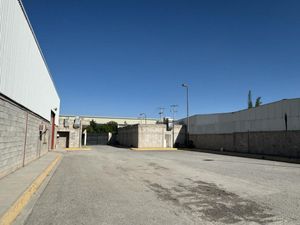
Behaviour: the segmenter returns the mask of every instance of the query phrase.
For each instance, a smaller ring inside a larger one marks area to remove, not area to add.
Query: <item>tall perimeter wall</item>
[[[58,121],[60,100],[57,93],[46,63],[33,31],[21,2],[17,0],[0,0],[0,178],[46,153],[50,148],[55,146],[56,128]]]
[[[214,114],[204,115],[197,115],[190,117],[190,139],[194,144],[196,148],[219,150],[223,148],[224,150],[238,152],[271,155],[289,157],[300,158],[300,99],[288,99],[272,103],[263,105],[259,107],[231,113]],[[186,124],[186,118],[182,121]]]

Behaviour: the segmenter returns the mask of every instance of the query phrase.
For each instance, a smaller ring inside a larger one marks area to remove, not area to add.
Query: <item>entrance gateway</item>
[[[69,148],[70,134],[70,132],[66,131],[58,131],[58,136],[59,134],[57,141],[57,145],[62,148]]]

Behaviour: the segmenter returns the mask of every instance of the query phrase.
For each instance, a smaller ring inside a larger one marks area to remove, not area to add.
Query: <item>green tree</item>
[[[249,109],[253,107],[252,98],[251,90],[249,90],[248,95],[248,109]]]
[[[118,125],[115,121],[111,121],[106,124],[97,124],[93,119],[91,122],[90,120],[90,125],[86,128],[88,133],[117,133]]]
[[[256,99],[255,106],[256,107],[257,107],[261,105],[262,104],[261,99],[261,97],[259,97]]]
[[[113,133],[117,133],[118,127],[118,123],[114,121],[109,121],[107,124],[107,125],[109,132]]]
[[[93,120],[91,122],[90,120],[90,125],[86,128],[88,133],[97,133],[98,128],[98,124]]]

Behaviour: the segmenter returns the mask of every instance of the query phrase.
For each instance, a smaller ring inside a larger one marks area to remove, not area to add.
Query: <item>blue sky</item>
[[[285,98],[300,97],[300,1],[282,0],[208,0],[204,1],[174,0],[104,0],[22,0],[49,66],[61,99],[61,114],[137,117],[143,111],[150,117],[158,117],[158,107],[165,107],[168,116],[170,104],[179,104],[177,117],[183,117],[185,113],[185,91],[180,85],[184,82],[190,84],[190,114],[225,112],[247,108],[247,93],[250,88],[254,97],[261,96],[264,104]]]

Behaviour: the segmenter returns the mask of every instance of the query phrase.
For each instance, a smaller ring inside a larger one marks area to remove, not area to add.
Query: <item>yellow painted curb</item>
[[[166,151],[179,150],[176,148],[130,148],[131,150],[138,151],[163,151],[168,150]]]
[[[79,148],[73,147],[75,148],[65,148],[66,151],[88,151],[92,149],[90,148]]]
[[[16,218],[29,201],[34,193],[36,192],[45,179],[50,173],[55,166],[61,158],[61,155],[58,155],[51,163],[33,182],[30,186],[19,198],[6,212],[0,219],[0,225],[10,225]]]

